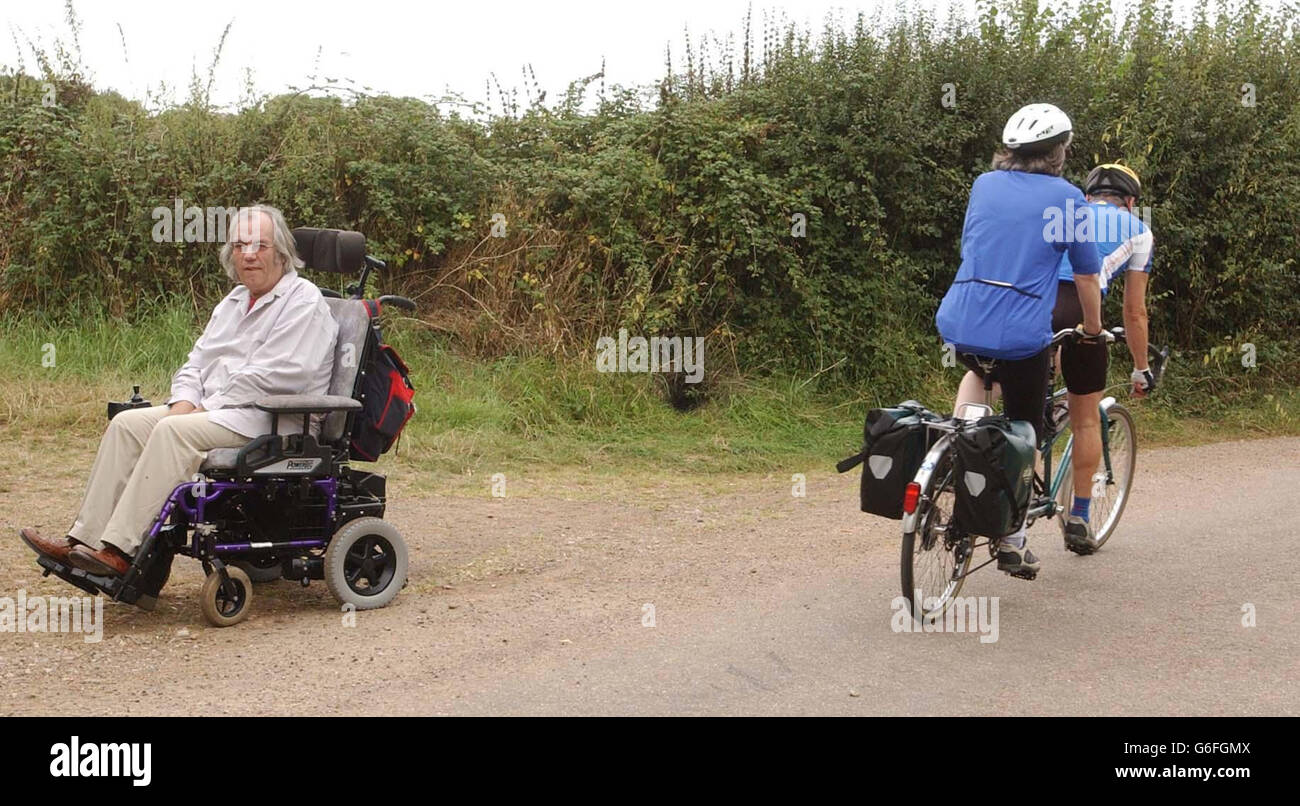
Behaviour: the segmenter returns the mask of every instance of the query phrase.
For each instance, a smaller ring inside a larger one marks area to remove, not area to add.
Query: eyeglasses
[[[233,251],[244,253],[258,253],[271,247],[271,243],[260,241],[253,242],[231,241],[230,245]]]

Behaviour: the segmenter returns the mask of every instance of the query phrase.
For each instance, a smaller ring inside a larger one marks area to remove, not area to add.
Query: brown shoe
[[[54,540],[43,538],[37,529],[30,527],[20,529],[20,537],[26,544],[39,554],[49,557],[62,563],[68,563],[69,552],[76,545],[70,537],[66,537]]]
[[[132,559],[110,544],[105,543],[103,548],[97,551],[92,549],[87,545],[75,545],[69,553],[69,561],[75,567],[93,574],[119,576],[125,574],[132,564]]]

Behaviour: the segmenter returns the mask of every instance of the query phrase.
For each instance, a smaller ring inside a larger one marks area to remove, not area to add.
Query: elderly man
[[[258,400],[276,394],[325,394],[330,381],[337,326],[319,289],[295,271],[304,265],[297,255],[294,238],[279,209],[260,205],[240,209],[231,223],[229,240],[221,250],[221,261],[229,277],[239,283],[217,306],[183,367],[174,376],[167,405],[123,411],[114,418],[102,438],[78,516],[66,538],[49,540],[30,527],[20,530],[20,536],[33,550],[92,573],[115,576],[125,573],[154,518],[175,486],[193,476],[210,448],[243,446],[253,437],[270,432],[271,415],[253,407]]]

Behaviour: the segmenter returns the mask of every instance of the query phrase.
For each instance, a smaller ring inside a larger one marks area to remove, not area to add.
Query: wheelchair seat
[[[236,467],[239,448],[217,448],[209,451],[200,467],[200,471],[233,471]]]

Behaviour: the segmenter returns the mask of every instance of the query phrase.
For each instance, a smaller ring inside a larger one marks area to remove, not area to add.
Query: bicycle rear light
[[[916,482],[912,482],[907,485],[905,491],[903,505],[903,509],[906,514],[913,514],[916,510],[920,495],[920,485]]]

